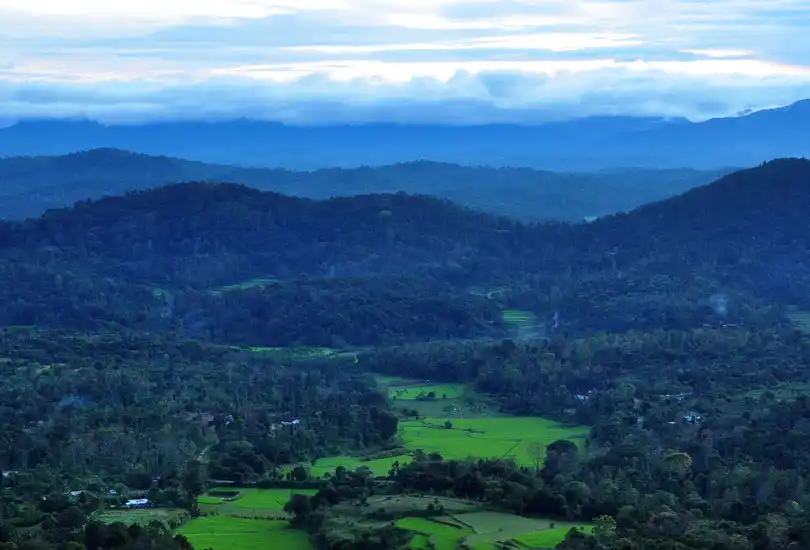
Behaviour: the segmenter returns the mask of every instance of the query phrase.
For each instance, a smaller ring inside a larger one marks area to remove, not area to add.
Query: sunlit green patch
[[[287,521],[238,518],[223,516],[209,516],[196,518],[177,531],[186,537],[194,547],[199,549],[210,548],[217,550],[254,550],[258,548],[282,548],[286,550],[309,550],[313,548],[309,540],[309,536],[305,531],[292,529]]]
[[[571,528],[571,526],[540,531],[515,537],[514,541],[526,547],[533,548],[554,548],[558,545],[563,542]],[[576,528],[589,534],[592,530],[592,526],[582,525]]]
[[[438,452],[446,459],[462,459],[470,457],[483,458],[513,459],[519,464],[528,466],[537,465],[538,457],[548,444],[561,439],[567,439],[577,444],[588,434],[589,428],[580,426],[570,427],[546,419],[535,417],[491,417],[489,418],[457,419],[448,420],[440,418],[428,419],[421,421],[403,421],[405,445],[410,449],[421,449],[426,452]],[[447,421],[451,427],[447,428]]]
[[[455,399],[464,395],[466,388],[464,384],[454,383],[410,383],[401,385],[389,385],[387,391],[390,398],[396,400],[425,400],[448,399]]]
[[[520,327],[529,327],[537,324],[537,316],[532,312],[527,310],[511,309],[506,309],[502,311],[502,318],[505,323],[516,325]]]
[[[416,543],[428,548],[427,541],[431,541],[437,550],[455,550],[462,539],[473,534],[473,531],[469,529],[464,529],[423,518],[410,517],[400,519],[395,523],[398,527],[415,532],[417,538]]]

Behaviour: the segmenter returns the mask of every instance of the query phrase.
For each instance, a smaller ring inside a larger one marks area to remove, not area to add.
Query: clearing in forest
[[[581,426],[567,426],[539,417],[507,417],[459,419],[450,419],[450,428],[446,427],[445,420],[441,418],[402,422],[405,444],[410,450],[421,449],[427,452],[439,452],[445,459],[484,458],[513,459],[519,464],[527,466],[536,466],[538,459],[537,454],[538,450],[543,451],[548,444],[561,439],[567,439],[576,443],[588,434],[590,428]]]
[[[208,516],[194,519],[178,530],[178,533],[184,535],[195,548],[214,548],[218,550],[253,550],[257,548],[282,548],[286,550],[309,550],[313,548],[309,540],[309,535],[303,531],[290,528],[288,521],[237,518],[222,516]]]
[[[475,534],[467,539],[471,547],[477,550],[487,547],[492,547],[498,542],[515,542],[520,545],[535,548],[552,548],[562,542],[570,529],[575,528],[588,533],[592,528],[589,524],[561,522],[542,518],[530,518],[502,512],[474,512],[454,516],[455,519],[473,530]]]
[[[412,517],[402,518],[396,521],[396,526],[414,532],[410,547],[416,549],[428,549],[432,543],[437,550],[456,550],[462,542],[474,550],[493,550],[504,544],[509,547],[540,548],[553,548],[564,540],[570,529],[574,528],[587,532],[593,530],[590,525],[574,523],[563,523],[541,518],[528,518],[501,512],[473,512],[432,518]]]
[[[285,516],[284,507],[294,494],[314,495],[317,491],[313,489],[269,489],[243,488],[231,490],[213,490],[198,499],[202,511],[212,514],[250,518],[261,517],[272,517]]]

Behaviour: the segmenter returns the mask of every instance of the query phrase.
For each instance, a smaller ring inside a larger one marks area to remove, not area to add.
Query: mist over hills
[[[248,120],[202,122],[161,122],[127,126],[106,126],[90,121],[44,120],[23,121],[0,130],[0,155],[59,155],[92,148],[109,147],[156,155],[166,155],[214,163],[310,169],[332,166],[347,167],[388,164],[419,159],[465,164],[516,165],[553,170],[592,170],[632,166],[638,167],[715,169],[730,166],[749,166],[777,157],[810,156],[810,147],[804,134],[810,123],[810,99],[786,107],[755,112],[748,115],[695,122],[685,120],[636,117],[595,117],[531,126],[507,125],[466,126],[373,124],[353,126],[287,126],[277,123]]]
[[[550,220],[580,221],[585,217],[611,214],[674,195],[696,186],[706,184],[731,170],[725,169],[700,171],[689,169],[619,169],[588,173],[561,173],[525,168],[498,168],[419,161],[379,167],[329,168],[307,172],[207,164],[162,156],[152,156],[111,149],[96,149],[57,157],[13,157],[0,160],[0,218],[15,219],[38,216],[48,209],[69,206],[78,201],[174,183],[192,181],[230,182],[296,196],[319,199],[360,194],[405,192],[446,198],[483,211],[529,221]]]

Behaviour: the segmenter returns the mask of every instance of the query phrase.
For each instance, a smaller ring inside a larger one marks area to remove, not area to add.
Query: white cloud
[[[363,120],[438,117],[449,122],[469,120],[524,120],[603,113],[681,115],[699,119],[787,103],[810,95],[810,7],[806,0],[655,0],[138,0],[0,0],[0,36],[6,39],[0,51],[0,118],[51,115],[84,115],[97,117],[260,116],[290,120]]]

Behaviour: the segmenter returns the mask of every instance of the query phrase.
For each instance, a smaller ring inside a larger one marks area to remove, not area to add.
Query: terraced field
[[[543,519],[528,518],[499,512],[471,512],[433,518],[408,517],[397,520],[397,526],[414,532],[414,537],[411,541],[411,549],[428,549],[432,542],[437,550],[456,550],[462,542],[474,550],[493,550],[505,544],[509,547],[538,548],[553,548],[565,539],[568,532],[573,528],[588,532],[593,529],[590,525],[571,523],[556,523]]]

